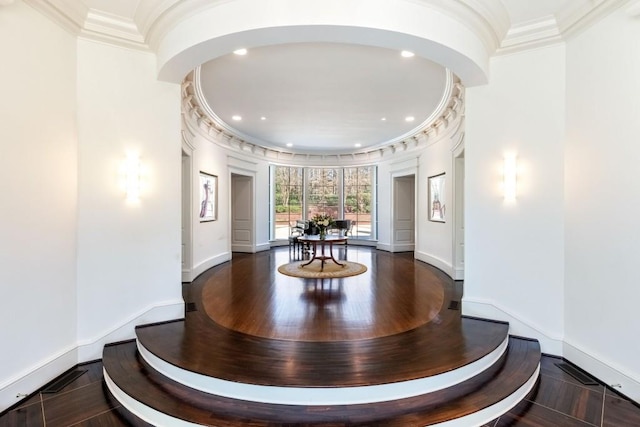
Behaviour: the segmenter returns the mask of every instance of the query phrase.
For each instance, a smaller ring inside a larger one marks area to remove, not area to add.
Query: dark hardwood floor
[[[170,350],[180,353],[187,336],[181,334],[182,323],[191,323],[202,333],[222,333],[235,345],[277,345],[279,350],[292,346],[314,346],[321,342],[335,347],[348,346],[351,350],[394,341],[393,348],[402,348],[395,340],[402,336],[412,341],[443,324],[473,327],[474,322],[460,317],[459,311],[448,309],[451,303],[460,300],[462,284],[451,280],[441,272],[422,263],[418,269],[408,269],[407,265],[414,262],[412,253],[392,254],[350,245],[348,259],[368,265],[367,273],[347,281],[303,281],[274,274],[274,267],[289,260],[288,248],[280,248],[256,255],[234,254],[234,261],[208,271],[191,284],[183,284],[183,296],[192,309],[187,311],[185,322],[168,322],[166,328],[173,330],[172,335],[158,335],[158,340],[153,342],[153,328],[140,328],[139,335],[151,346],[158,345],[158,351]],[[592,426],[623,427],[640,426],[640,408],[602,385],[586,386],[555,366],[563,360],[544,355],[541,360],[541,373],[537,386],[523,402],[486,426]],[[145,426],[149,425],[134,417],[114,399],[104,384],[102,360],[77,367],[86,372],[56,393],[38,392],[0,416],[0,426]],[[339,371],[320,376],[323,382],[357,384],[363,379],[385,382],[384,375],[394,368],[390,362],[389,367],[381,370],[378,363],[369,373],[366,369],[350,379]],[[263,367],[237,369],[235,374],[231,366],[203,365],[208,357],[188,362],[197,364],[197,370],[220,370],[212,374],[236,375],[232,380],[251,380]],[[139,364],[133,344],[123,344],[112,348],[121,353],[122,364]],[[272,377],[267,377],[266,383],[295,381],[295,377],[287,377],[286,367],[269,366]],[[391,422],[344,422],[340,425],[410,425],[412,418],[399,418]],[[415,376],[420,364],[407,365],[408,377]],[[383,407],[385,403],[369,404],[365,411],[371,412]],[[306,425],[284,420],[269,425]],[[373,292],[368,285],[374,279],[381,286]],[[242,336],[251,336],[250,343],[243,343]],[[518,343],[510,346],[510,351],[518,352]],[[240,420],[227,425],[249,425]],[[247,288],[239,288],[231,283],[244,283]],[[219,335],[199,341],[219,340]],[[445,351],[436,349],[433,358]],[[167,341],[166,336],[174,337],[175,342]],[[391,292],[401,287],[405,292]],[[131,378],[132,387],[139,381]]]

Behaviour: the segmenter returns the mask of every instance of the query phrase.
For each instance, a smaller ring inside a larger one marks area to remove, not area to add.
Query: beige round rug
[[[309,261],[298,261],[282,265],[277,269],[281,273],[290,276],[304,278],[339,278],[353,276],[361,274],[367,271],[367,267],[359,263],[348,261],[339,261],[345,265],[342,267],[329,260],[325,263],[323,271],[320,271],[321,265],[321,260],[315,260],[309,265],[303,267],[301,266]]]

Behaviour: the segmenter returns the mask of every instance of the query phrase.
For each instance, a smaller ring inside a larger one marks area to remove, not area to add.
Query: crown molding
[[[149,50],[144,37],[139,31],[133,20],[92,9],[87,8],[82,1],[74,0],[23,0],[29,5],[71,33],[80,37],[104,42],[109,44],[144,50]]]
[[[491,0],[414,0],[415,2],[435,8],[444,13],[462,22],[470,28],[475,34],[479,36],[484,43],[489,53],[495,52],[500,46],[501,42],[507,33],[510,27],[510,21],[508,13],[502,2]]]
[[[551,44],[562,42],[586,29],[617,9],[637,0],[597,0],[581,4],[569,2],[568,7],[560,11],[555,15],[544,17],[538,20],[530,21],[517,26],[513,26],[508,32],[497,52],[499,54],[505,54],[527,50]]]
[[[451,85],[449,95],[439,115],[431,122],[417,129],[413,134],[405,136],[402,140],[394,140],[386,145],[358,152],[334,154],[322,154],[288,151],[273,148],[245,140],[233,132],[233,130],[220,124],[205,111],[198,93],[197,74],[194,70],[183,81],[181,86],[183,122],[191,133],[198,134],[207,140],[233,152],[276,163],[306,165],[351,164],[369,164],[422,149],[444,138],[449,137],[459,130],[464,114],[464,86],[455,77]]]
[[[600,20],[614,11],[622,7],[631,3],[636,0],[595,0],[580,8],[570,8],[559,11],[558,16],[559,26],[564,37],[569,38],[579,33]]]
[[[636,0],[592,0],[588,2],[568,2],[568,6],[556,14],[510,27],[509,16],[503,4],[492,0],[404,0],[426,7],[430,7],[462,22],[482,40],[489,54],[503,54],[526,50],[562,41],[580,32],[618,8],[628,6],[627,12],[630,17],[640,17],[640,2]],[[84,38],[141,50],[155,50],[163,36],[181,21],[203,10],[236,0],[141,0],[133,19],[127,18],[88,8],[81,0],[24,0],[24,2],[44,14],[69,32]],[[10,5],[14,0],[2,0]]]
[[[77,36],[83,27],[89,9],[81,1],[65,0],[24,0],[24,2],[52,20],[66,30]]]
[[[500,55],[534,48],[562,41],[562,35],[556,21],[555,16],[547,16],[540,19],[531,21],[510,29],[503,40],[501,45],[497,52]]]
[[[145,41],[145,37],[140,32],[137,26],[133,20],[93,9],[89,9],[83,27],[80,33],[82,37],[101,41],[113,44],[144,50],[150,50]]]

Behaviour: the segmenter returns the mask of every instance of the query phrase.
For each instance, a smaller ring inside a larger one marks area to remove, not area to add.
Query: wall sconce
[[[515,155],[505,155],[503,161],[503,192],[505,201],[515,201],[517,194],[517,160]]]
[[[141,172],[140,161],[138,155],[130,153],[126,158],[123,165],[124,179],[124,187],[126,195],[126,200],[129,202],[137,202],[139,201],[141,185]]]

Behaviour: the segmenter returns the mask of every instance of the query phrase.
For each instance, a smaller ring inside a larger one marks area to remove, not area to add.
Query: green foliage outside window
[[[328,168],[301,168],[281,166],[275,166],[274,173],[276,238],[285,238],[284,229],[288,230],[298,219],[309,219],[318,214],[327,214],[336,219],[350,219],[355,226],[353,232],[352,237],[372,238],[372,226],[373,222],[371,216],[373,209],[374,167]]]

